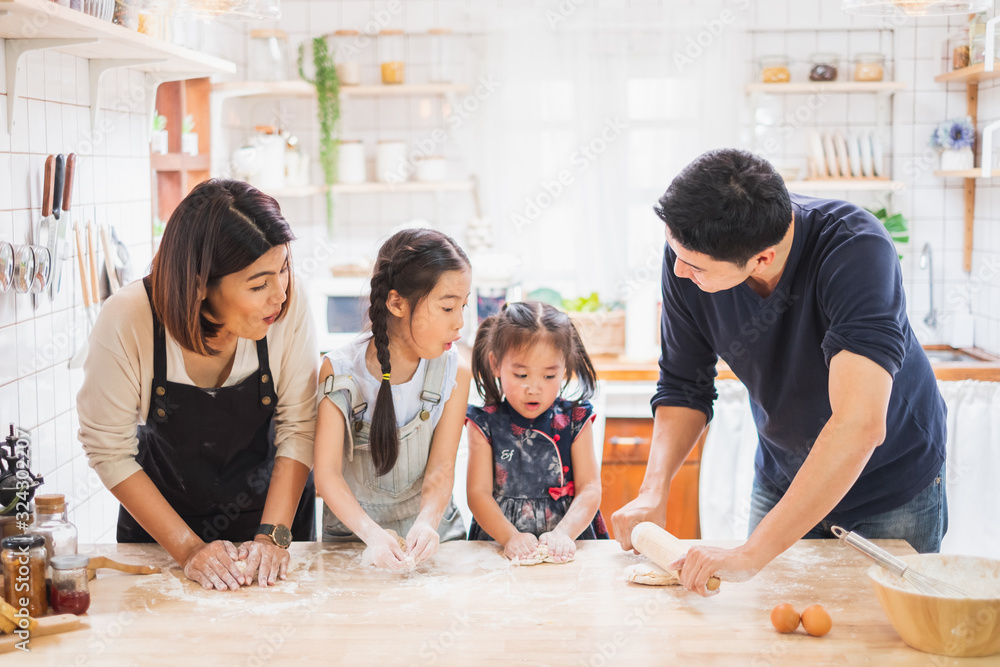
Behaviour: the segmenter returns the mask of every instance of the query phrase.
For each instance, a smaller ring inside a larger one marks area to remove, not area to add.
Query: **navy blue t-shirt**
[[[842,349],[873,360],[894,378],[887,414],[885,442],[876,448],[857,482],[830,514],[830,520],[860,519],[894,509],[911,500],[935,478],[945,458],[946,410],[931,367],[909,324],[897,251],[883,226],[867,211],[851,203],[791,195],[795,229],[788,261],[774,291],[765,299],[745,284],[715,294],[703,292],[695,283],[672,273],[676,256],[666,245],[662,278],[663,304],[660,378],[652,406],[681,406],[702,410],[711,421],[717,358],[722,357],[747,388],[759,436],[755,465],[757,480],[779,493],[785,493],[831,414],[829,397],[829,362]]]

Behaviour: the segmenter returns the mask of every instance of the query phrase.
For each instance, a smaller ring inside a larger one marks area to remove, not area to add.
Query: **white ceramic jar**
[[[406,155],[407,146],[404,141],[394,140],[379,140],[376,156],[376,178],[379,182],[388,183],[399,183],[407,180]]]
[[[446,180],[447,172],[447,166],[445,158],[440,155],[432,155],[419,158],[416,163],[415,177],[418,182],[431,183],[442,182]]]
[[[338,149],[338,161],[337,180],[341,183],[362,183],[366,181],[366,171],[364,145],[358,140],[341,140]]]

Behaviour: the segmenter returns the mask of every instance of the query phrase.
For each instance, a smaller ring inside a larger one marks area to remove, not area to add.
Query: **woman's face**
[[[229,335],[252,340],[263,339],[279,314],[286,295],[289,279],[288,251],[284,244],[271,249],[243,270],[222,277],[216,286],[208,288],[203,304],[203,311],[209,319],[222,325],[219,335],[223,340]]]

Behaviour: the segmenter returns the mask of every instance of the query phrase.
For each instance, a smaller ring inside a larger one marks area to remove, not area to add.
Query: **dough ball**
[[[638,584],[657,586],[678,586],[682,584],[673,574],[663,569],[651,562],[644,562],[631,565],[625,569],[625,577],[627,581]]]

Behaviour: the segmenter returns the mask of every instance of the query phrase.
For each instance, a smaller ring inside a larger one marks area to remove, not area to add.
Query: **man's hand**
[[[698,546],[690,549],[687,554],[668,566],[671,569],[679,571],[681,583],[688,589],[704,597],[715,595],[718,591],[708,591],[706,585],[709,579],[714,576],[724,581],[735,582],[747,581],[758,573],[766,564],[757,562],[747,551],[744,545],[734,549],[727,549],[715,547]]]
[[[184,574],[190,579],[198,582],[206,589],[229,590],[237,590],[244,576],[234,563],[238,558],[238,551],[230,541],[220,540],[204,544],[195,548],[190,552],[182,565]]]
[[[278,578],[285,580],[287,576],[287,569],[290,562],[290,556],[287,550],[276,546],[267,536],[257,536],[253,541],[243,543],[240,547],[240,555],[247,563],[245,575],[247,583],[251,581],[256,572],[259,587],[266,587],[275,583]]]
[[[625,551],[633,548],[631,541],[631,532],[636,525],[645,521],[650,521],[662,527],[666,521],[666,505],[641,494],[637,497],[612,514],[611,520],[614,537]],[[667,498],[669,490],[669,485],[664,491],[662,498]]]

